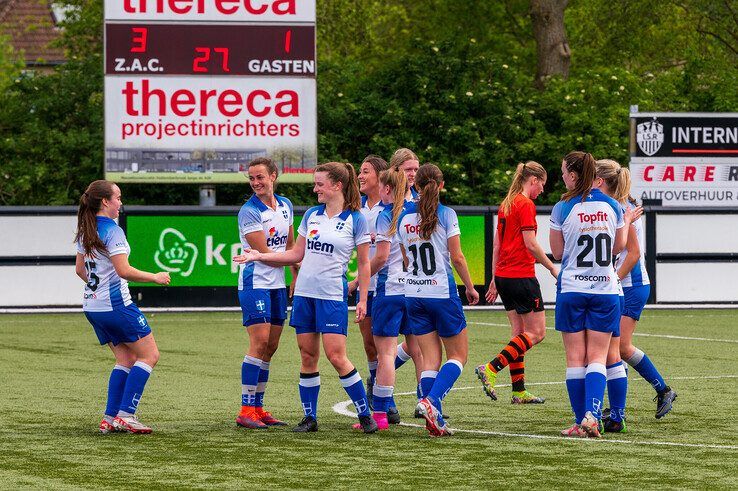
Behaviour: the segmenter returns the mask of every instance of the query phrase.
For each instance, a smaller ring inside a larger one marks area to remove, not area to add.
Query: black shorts
[[[506,311],[514,310],[519,314],[524,314],[543,311],[544,307],[539,283],[535,277],[531,278],[507,278],[495,276],[495,284]]]

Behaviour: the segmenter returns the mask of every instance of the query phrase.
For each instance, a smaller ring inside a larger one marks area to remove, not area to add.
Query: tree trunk
[[[560,75],[567,79],[568,75],[571,55],[566,35],[564,20],[564,12],[567,6],[568,0],[531,0],[530,12],[537,49],[537,71],[535,79],[536,88],[543,89],[548,78],[555,75]]]

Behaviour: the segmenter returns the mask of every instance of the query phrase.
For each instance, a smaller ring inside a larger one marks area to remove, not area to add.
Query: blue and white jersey
[[[305,253],[295,287],[294,295],[325,300],[346,301],[348,288],[346,278],[347,265],[356,246],[371,242],[365,217],[358,211],[345,210],[332,218],[325,213],[325,204],[308,209],[303,218],[297,232],[306,239]]]
[[[616,231],[625,225],[621,207],[617,202],[597,189],[593,188],[582,203],[581,195],[557,203],[552,210],[550,229],[563,232],[564,248],[557,289],[558,293],[573,292],[595,294],[619,294],[620,290],[619,282],[613,266],[613,247]]]
[[[110,258],[116,255],[123,254],[130,255],[130,248],[123,231],[112,218],[97,216],[97,232],[105,247],[106,251],[94,251],[96,256],[89,256],[85,254],[81,241],[77,241],[77,252],[84,255],[85,267],[88,281],[85,286],[83,297],[83,310],[89,312],[108,312],[128,305],[132,303],[127,281],[118,276]]]
[[[388,258],[384,266],[377,272],[377,284],[376,291],[387,296],[401,295],[405,295],[405,282],[406,272],[404,267],[399,237],[397,233],[390,237],[388,234],[391,224],[392,219],[393,204],[383,206],[383,210],[377,218],[376,225],[376,242],[390,242],[390,250]]]
[[[276,209],[272,209],[266,205],[254,194],[241,208],[238,215],[238,223],[240,240],[243,248],[251,248],[245,236],[250,233],[257,232],[263,232],[266,238],[266,245],[272,252],[285,252],[288,239],[289,229],[293,222],[293,208],[291,202],[286,198],[276,195],[277,205]],[[284,267],[272,267],[260,262],[252,262],[245,265],[241,264],[239,270],[238,290],[249,289],[277,289],[285,287]]]
[[[622,287],[627,288],[627,287],[649,285],[650,282],[646,268],[645,257],[645,238],[644,233],[643,220],[640,219],[632,223],[635,229],[640,250],[640,256],[639,260],[634,266],[630,273],[621,280]],[[616,271],[619,270],[628,254],[628,250],[624,250],[617,258],[615,265]],[[633,208],[635,206],[627,202],[623,211]]]
[[[418,224],[420,217],[416,202],[410,202],[405,205],[405,209],[398,220],[398,236],[405,249],[409,262],[405,283],[405,297],[438,298],[458,297],[456,286],[450,261],[450,254],[448,248],[448,239],[461,233],[459,228],[457,215],[454,210],[443,205],[439,205],[437,211],[439,222],[429,240],[425,240],[420,237]]]
[[[380,200],[373,207],[369,207],[367,196],[362,196],[361,201],[362,206],[360,210],[366,220],[371,240],[370,244],[369,255],[370,261],[376,254],[376,224],[377,218],[384,208]],[[370,279],[369,292],[373,292],[376,290],[377,282],[377,275],[375,274]]]

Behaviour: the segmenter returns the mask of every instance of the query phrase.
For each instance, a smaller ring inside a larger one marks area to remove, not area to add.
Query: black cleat
[[[673,403],[677,397],[677,393],[667,385],[664,390],[657,395],[654,399],[657,403],[656,415],[654,416],[658,419],[663,417],[671,411]]]
[[[374,418],[370,415],[365,416],[359,416],[359,424],[360,428],[364,433],[369,434],[374,433],[378,431],[378,426]]]
[[[628,430],[626,430],[625,420],[618,421],[614,421],[608,416],[602,419],[603,428],[604,432],[615,433],[624,433]]]
[[[387,412],[387,419],[389,424],[398,424],[401,422],[400,417],[398,410],[394,407],[390,407]]]
[[[306,416],[299,424],[292,429],[293,432],[305,433],[310,432],[318,432],[318,427],[317,420],[311,416]]]

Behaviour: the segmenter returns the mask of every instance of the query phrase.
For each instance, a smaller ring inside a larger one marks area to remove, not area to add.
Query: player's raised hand
[[[258,261],[261,255],[261,253],[255,250],[251,249],[244,249],[242,254],[237,255],[233,256],[233,261],[239,264],[244,264],[255,261]]]
[[[638,206],[636,207],[627,209],[624,213],[624,220],[628,222],[628,223],[632,223],[638,220],[643,214],[643,206]]]

